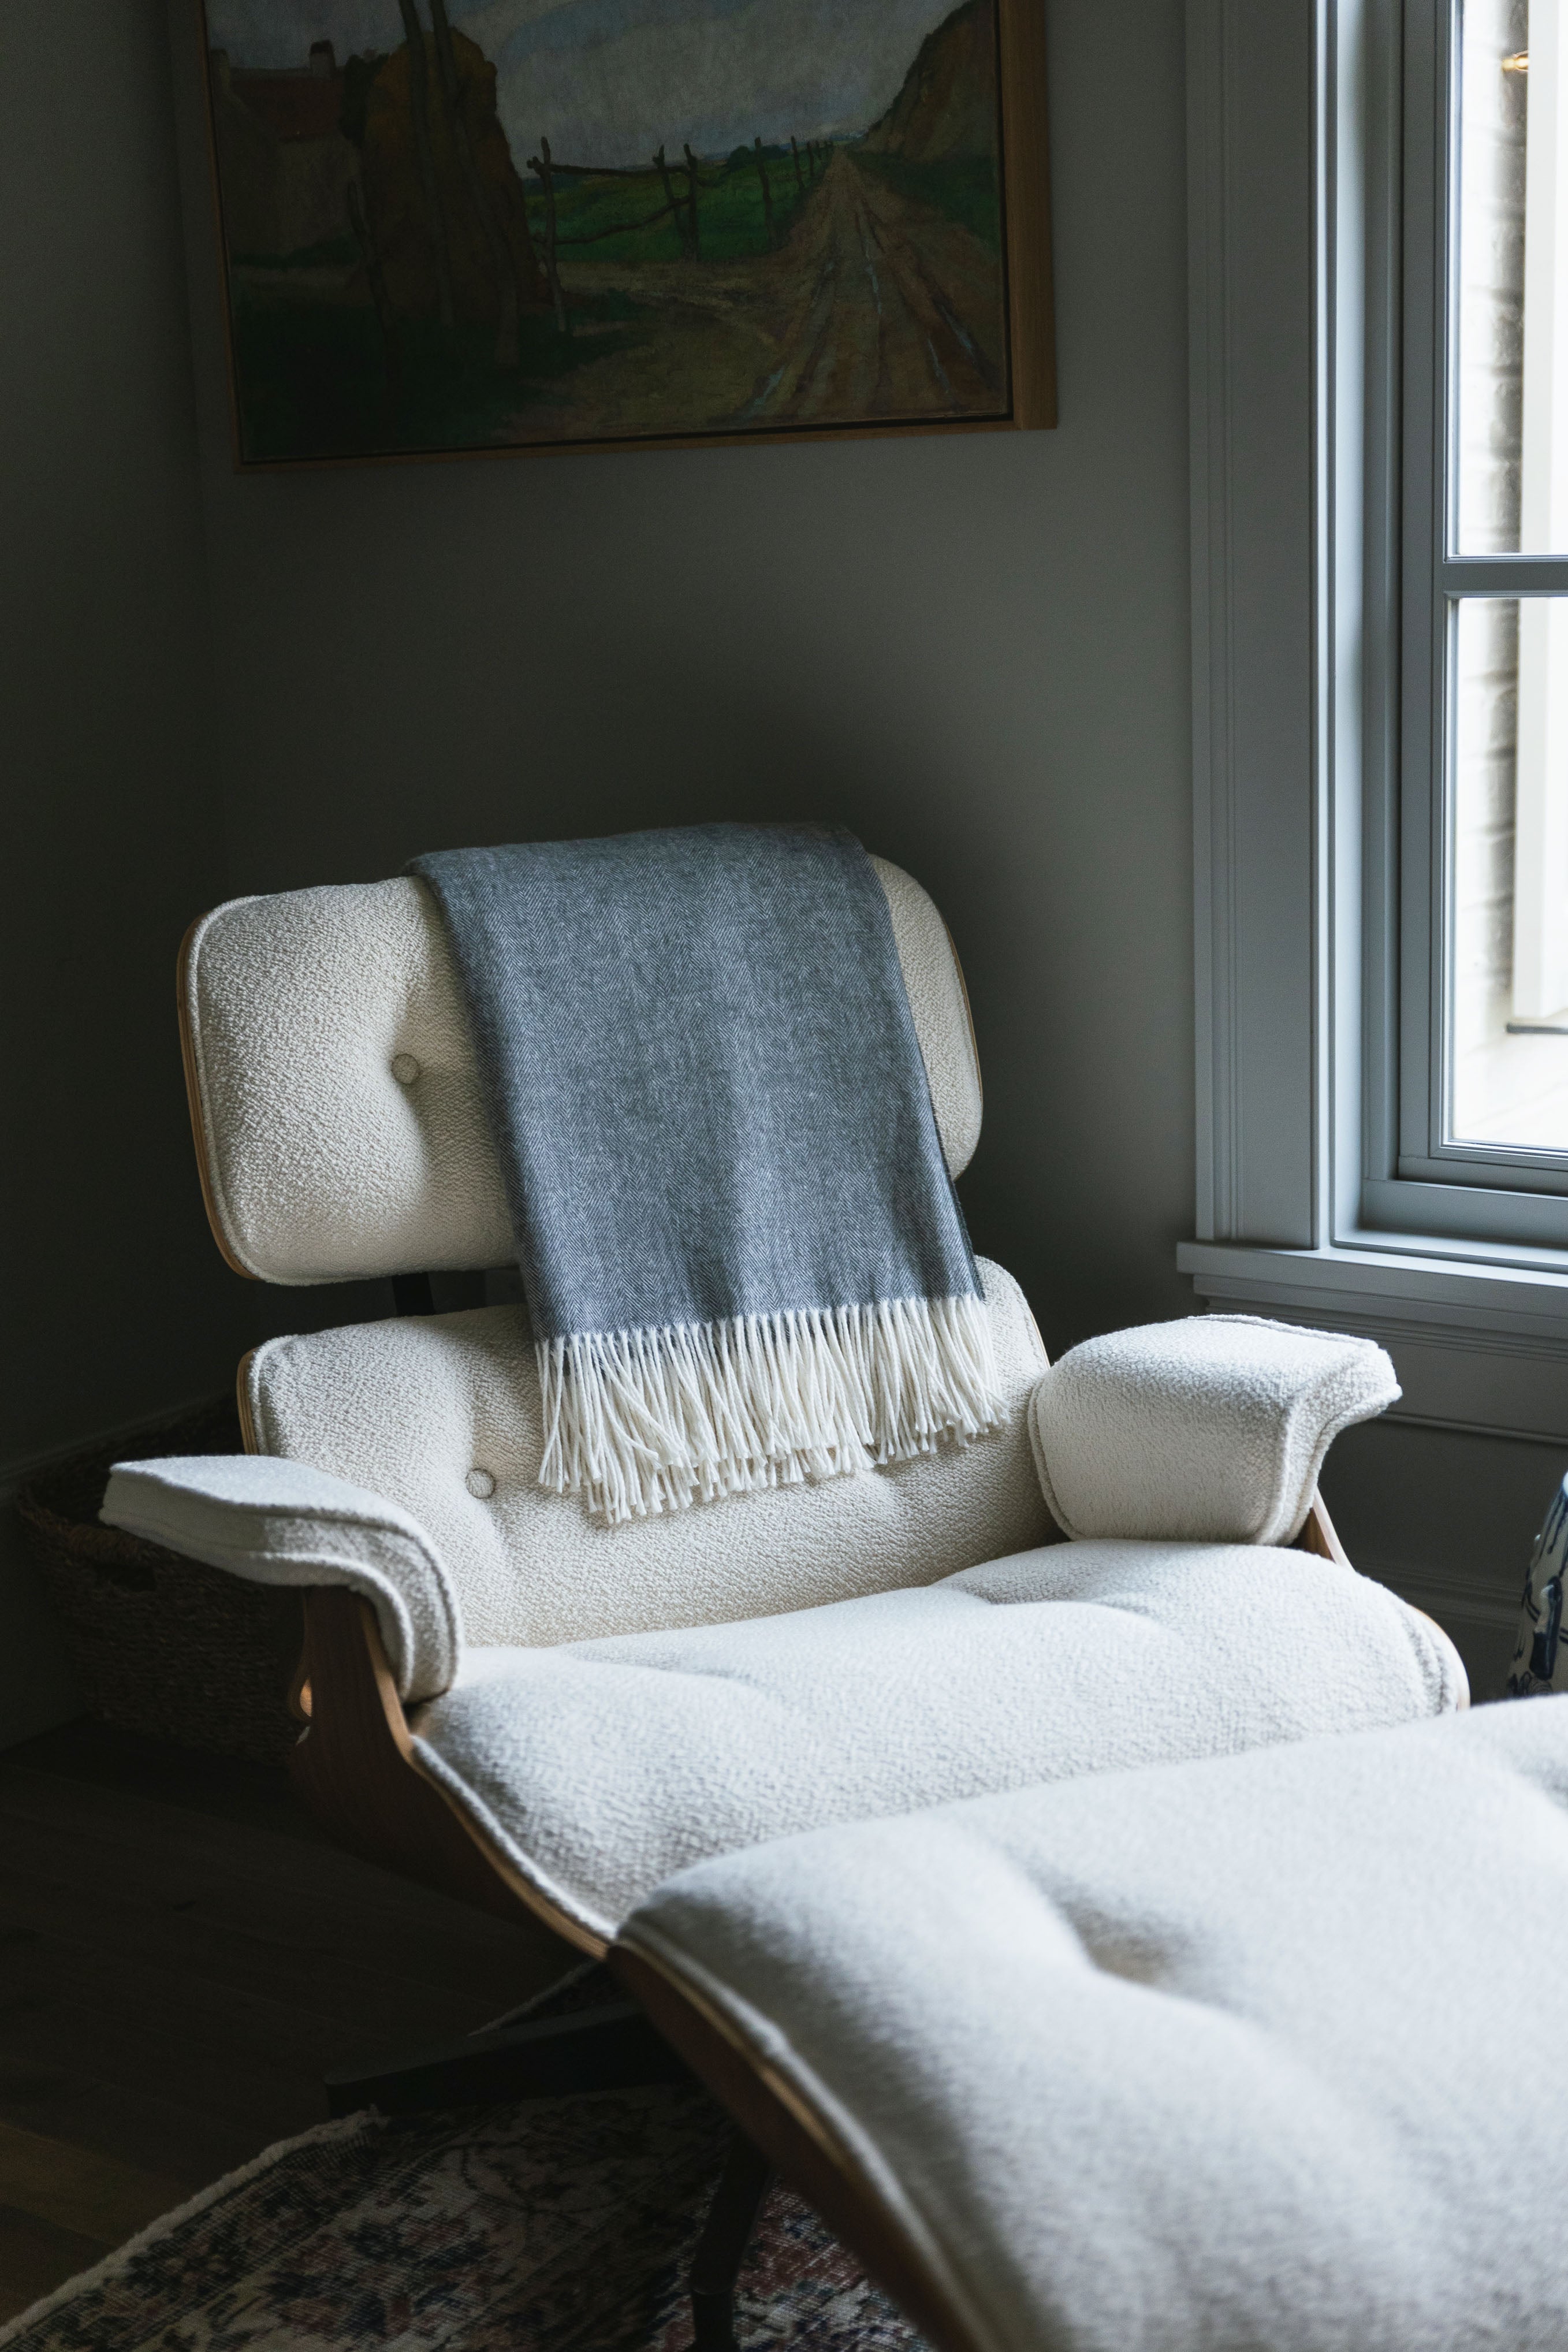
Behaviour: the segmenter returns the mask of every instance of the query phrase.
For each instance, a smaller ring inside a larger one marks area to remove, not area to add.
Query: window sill
[[[1568,1253],[1520,1252],[1530,1262],[1509,1265],[1479,1255],[1481,1245],[1369,1234],[1350,1244],[1308,1251],[1239,1244],[1191,1243],[1179,1245],[1176,1261],[1207,1307],[1359,1332],[1378,1339],[1393,1359],[1405,1394],[1388,1418],[1452,1430],[1568,1446]]]

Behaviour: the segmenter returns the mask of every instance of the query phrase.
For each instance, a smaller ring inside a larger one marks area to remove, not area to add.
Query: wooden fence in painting
[[[683,162],[669,162],[663,142],[651,162],[660,179],[664,201],[656,210],[580,235],[561,235],[558,224],[556,184],[558,177],[644,180],[648,167],[616,167],[566,163],[553,157],[548,138],[541,137],[538,155],[528,158],[528,167],[539,181],[545,205],[544,267],[560,331],[570,333],[557,257],[563,249],[584,247],[653,227],[668,219],[675,227],[683,257],[697,262],[702,257],[699,193],[725,185],[740,171],[755,168],[760,184],[764,223],[763,251],[775,247],[773,190],[761,139],[758,135],[750,151],[737,150],[717,170],[705,173],[688,143],[683,142]],[[831,153],[831,143],[808,141],[803,149],[792,134],[789,146],[797,199],[801,202],[825,169]]]

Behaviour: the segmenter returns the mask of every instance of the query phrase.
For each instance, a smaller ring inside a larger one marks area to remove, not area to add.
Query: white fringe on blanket
[[[580,1494],[611,1525],[725,1496],[840,1475],[928,1453],[942,1439],[965,1442],[998,1425],[999,1395],[986,1303],[966,1296],[738,1317],[728,1320],[580,1335],[537,1343],[547,1437],[538,1482],[558,1493]]]

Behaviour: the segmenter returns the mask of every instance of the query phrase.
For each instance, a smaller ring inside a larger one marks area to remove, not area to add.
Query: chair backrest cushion
[[[235,1270],[282,1285],[500,1266],[516,1257],[500,1171],[488,1131],[458,983],[434,902],[423,883],[405,877],[378,884],[325,887],[227,903],[193,928],[181,962],[181,1013],[193,1125],[208,1211],[220,1248]],[[899,869],[877,858],[948,1169],[956,1176],[972,1158],[981,1123],[978,1066],[961,973],[941,916],[923,889]]]
[[[1004,1402],[1004,1425],[983,1438],[882,1469],[738,1496],[608,1530],[578,1503],[537,1485],[543,1444],[539,1385],[526,1311],[508,1307],[357,1326],[269,1342],[246,1361],[242,1395],[255,1450],[306,1462],[402,1505],[434,1538],[459,1597],[469,1644],[551,1643],[774,1613],[936,1580],[1051,1539],[1052,1531],[1033,1465],[1025,1406],[1047,1363],[1029,1307],[1009,1275],[980,1260]]]

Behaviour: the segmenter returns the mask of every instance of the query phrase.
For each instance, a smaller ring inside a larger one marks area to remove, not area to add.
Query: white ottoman
[[[624,1927],[619,1966],[660,2023],[937,2344],[957,2352],[1563,2352],[1568,2339],[1568,2086],[1560,1995],[1568,1968],[1568,1696],[1482,1708],[1464,1717],[980,1798],[902,1819],[840,1825],[708,1861],[668,1881]]]

